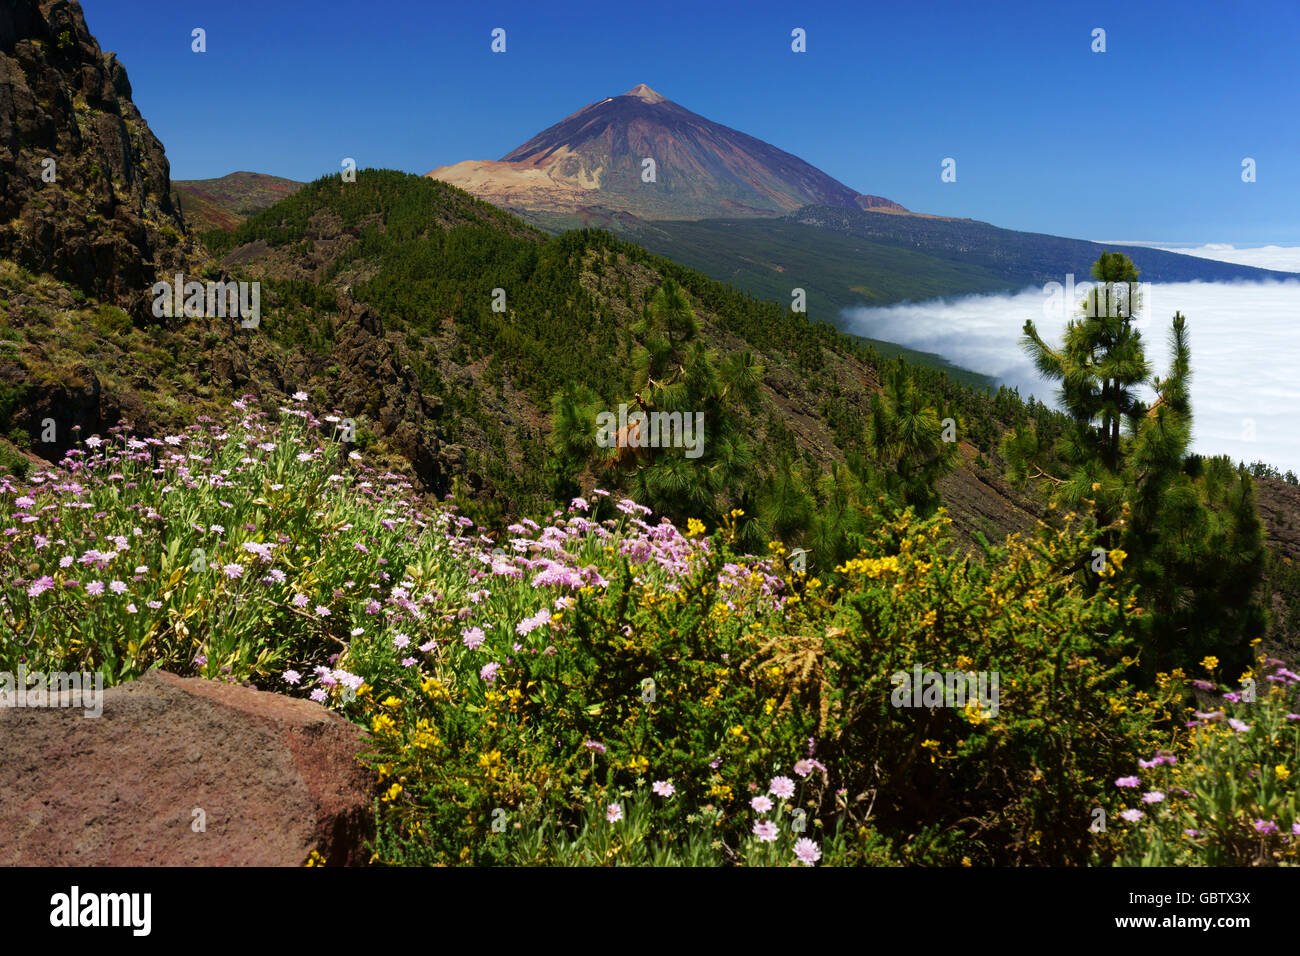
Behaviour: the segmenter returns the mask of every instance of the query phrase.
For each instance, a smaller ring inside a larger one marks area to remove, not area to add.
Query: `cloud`
[[[1198,246],[1145,242],[1114,242],[1110,245],[1136,245],[1242,265],[1294,273],[1300,273],[1300,246],[1285,247],[1274,245],[1245,248],[1237,248],[1231,244],[1211,243]]]
[[[1300,398],[1300,279],[1296,280],[1257,282],[1148,284],[1143,291],[1143,309],[1135,321],[1157,375],[1165,375],[1169,366],[1168,331],[1175,310],[1186,315],[1193,373],[1191,391],[1194,420],[1193,449],[1206,455],[1226,454],[1239,461],[1261,460],[1300,472],[1300,430],[1294,425]],[[842,314],[848,331],[938,354],[957,364],[984,374],[1059,407],[1054,386],[1040,378],[1019,344],[1025,319],[1032,319],[1046,341],[1059,341],[1067,320],[1064,295],[1050,295],[1039,287],[1012,294],[984,295],[874,308],[847,308]]]

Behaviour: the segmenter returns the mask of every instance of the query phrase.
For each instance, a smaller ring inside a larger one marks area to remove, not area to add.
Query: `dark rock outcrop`
[[[0,257],[13,259],[34,272],[48,272],[99,299],[116,302],[134,316],[146,318],[151,300],[147,293],[157,273],[175,265],[186,245],[180,234],[184,228],[170,197],[169,165],[163,148],[131,100],[131,88],[125,69],[113,53],[104,53],[88,30],[80,4],[72,0],[7,0],[0,10]]]
[[[374,780],[354,759],[367,744],[358,728],[313,702],[228,684],[155,671],[140,680],[104,690],[101,717],[87,717],[83,708],[0,708],[0,865],[302,865],[315,849],[332,865],[364,864]]]

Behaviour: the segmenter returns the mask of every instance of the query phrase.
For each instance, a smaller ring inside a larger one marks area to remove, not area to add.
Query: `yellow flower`
[[[391,733],[395,731],[395,723],[391,717],[385,714],[375,716],[372,720],[372,731],[377,735],[382,735]]]
[[[382,702],[382,706],[390,708],[396,708],[400,706],[402,702],[397,696],[390,695]]]
[[[392,802],[402,791],[403,789],[400,783],[394,783],[386,792],[382,798],[384,802]]]
[[[1275,766],[1274,770],[1276,777],[1280,780],[1285,780],[1290,776],[1291,772],[1284,764],[1279,764]]]
[[[1212,655],[1210,655],[1205,657],[1201,663],[1202,667],[1209,671],[1215,670],[1219,664],[1219,659]]]
[[[1109,551],[1108,557],[1109,563],[1113,565],[1116,570],[1122,570],[1123,561],[1127,558],[1127,553],[1119,548]]]
[[[687,524],[688,536],[692,536],[702,534],[706,531],[706,527],[704,523],[695,518],[689,518]]]

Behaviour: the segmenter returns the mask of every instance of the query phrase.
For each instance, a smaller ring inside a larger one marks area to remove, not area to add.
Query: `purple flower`
[[[670,782],[664,781],[655,781],[652,785],[652,790],[656,795],[667,798],[672,796],[675,792],[675,788]]]
[[[778,835],[778,828],[776,824],[768,820],[759,820],[754,822],[753,833],[760,842],[774,842]]]
[[[393,637],[393,647],[398,650],[405,649],[410,644],[410,638],[406,635],[402,634],[398,634]]]
[[[774,805],[771,799],[765,795],[760,795],[752,798],[750,802],[753,810],[758,813],[766,813],[770,811]]]
[[[623,819],[623,809],[619,803],[612,803],[607,806],[606,817],[608,822],[617,822]]]
[[[1141,785],[1140,777],[1134,776],[1128,776],[1116,779],[1114,784],[1118,787],[1133,788]]]
[[[52,577],[47,575],[37,579],[27,590],[27,594],[29,598],[34,598],[38,596],[54,586],[54,581]]]
[[[1135,823],[1143,818],[1145,815],[1141,810],[1135,809],[1126,809],[1120,813],[1121,818],[1130,823]]]
[[[821,852],[816,843],[809,838],[804,837],[796,841],[794,848],[794,853],[797,859],[806,866],[813,866],[821,857]]]
[[[1235,731],[1241,733],[1248,732],[1251,728],[1251,726],[1236,718],[1229,718],[1228,721],[1229,726]]]
[[[1210,691],[1214,690],[1216,686],[1214,683],[1207,681],[1198,679],[1190,680],[1191,684],[1199,689],[1206,691]]]
[[[301,674],[295,670],[290,669],[283,672],[283,680],[287,683],[296,685],[300,683],[301,679]]]
[[[1161,802],[1165,799],[1165,794],[1159,791],[1152,791],[1142,795],[1142,801],[1149,804]]]
[[[1278,832],[1278,828],[1275,822],[1260,819],[1255,819],[1253,826],[1256,831],[1262,834],[1274,834]]]
[[[592,750],[598,753],[603,754],[607,752],[607,748],[602,744],[593,740],[589,740],[583,745],[588,749]]]
[[[94,581],[86,586],[87,593],[93,596],[101,595],[105,589],[105,585],[100,581]]]
[[[418,659],[412,657],[402,658],[401,665],[407,668],[414,666],[418,663]]]
[[[497,662],[490,662],[482,667],[480,671],[480,678],[490,684],[494,683],[501,665]]]
[[[794,796],[795,788],[793,780],[785,776],[776,776],[770,782],[770,787],[769,792],[779,798],[788,799]]]
[[[1192,828],[1188,828],[1183,830],[1184,835],[1190,838],[1196,837],[1200,835],[1200,831]]]
[[[324,606],[318,605],[315,609],[316,615],[323,618],[330,616],[330,609]]]
[[[311,692],[310,699],[319,703],[323,703],[327,700],[328,692],[323,688],[318,687]]]
[[[208,660],[207,655],[200,654],[196,655],[192,662],[197,665],[202,666],[207,664]]]
[[[478,627],[474,627],[462,630],[463,645],[471,650],[475,650],[485,641],[485,635],[482,629]]]

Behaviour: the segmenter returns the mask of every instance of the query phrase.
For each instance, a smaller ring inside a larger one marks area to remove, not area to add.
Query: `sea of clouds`
[[[1300,410],[1300,279],[1256,282],[1151,284],[1144,287],[1143,311],[1135,318],[1157,376],[1168,372],[1170,320],[1177,310],[1186,317],[1193,372],[1191,387],[1195,451],[1209,455],[1226,454],[1239,461],[1261,460],[1300,473],[1300,432],[1295,423]],[[1014,294],[981,295],[876,308],[863,307],[844,310],[846,330],[937,354],[959,365],[981,373],[1059,407],[1055,384],[1042,380],[1020,345],[1025,319],[1032,319],[1046,342],[1059,342],[1068,318],[1064,294],[1034,286]],[[1261,267],[1300,272],[1300,248],[1272,246],[1248,249],[1212,244],[1193,248],[1160,248]]]

